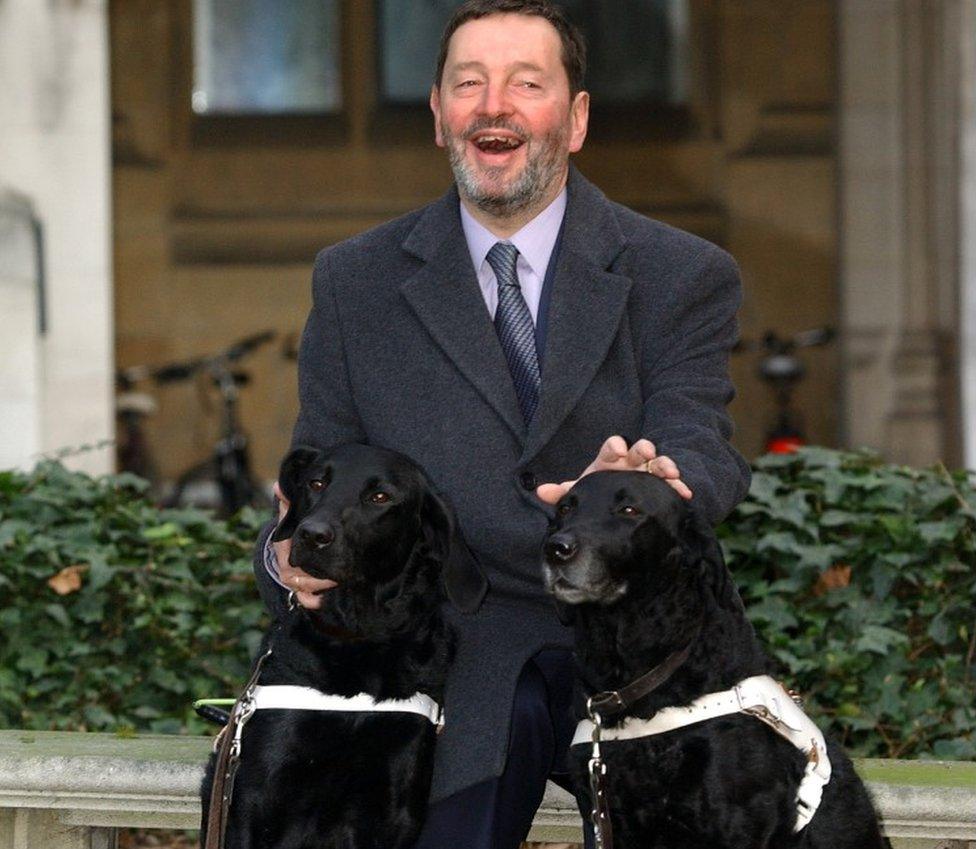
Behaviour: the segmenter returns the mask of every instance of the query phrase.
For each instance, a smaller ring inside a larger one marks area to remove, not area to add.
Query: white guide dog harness
[[[289,709],[344,712],[371,712],[414,713],[426,718],[439,729],[444,724],[443,711],[440,705],[429,696],[419,692],[406,699],[375,700],[372,696],[363,693],[350,697],[326,694],[309,687],[287,685],[259,686],[253,688],[251,710],[272,709]]]
[[[793,831],[798,833],[810,822],[820,803],[824,787],[831,778],[831,766],[822,732],[806,715],[784,688],[770,676],[755,676],[743,680],[731,690],[704,695],[684,707],[665,707],[649,719],[627,717],[618,727],[600,728],[599,741],[625,740],[661,734],[707,720],[738,713],[752,716],[765,723],[800,750],[807,757],[807,765],[796,795],[797,818]],[[588,718],[579,722],[571,745],[591,744],[596,725]]]

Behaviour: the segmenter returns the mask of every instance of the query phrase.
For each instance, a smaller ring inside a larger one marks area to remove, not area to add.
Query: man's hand
[[[682,498],[691,499],[692,491],[680,478],[680,472],[672,459],[666,456],[657,456],[656,446],[647,439],[639,439],[628,449],[626,442],[621,436],[615,435],[608,438],[601,447],[595,460],[584,469],[580,478],[592,472],[607,470],[636,471],[645,471],[664,479]],[[536,493],[540,500],[555,505],[577,481],[573,480],[560,483],[543,484],[536,488]]]
[[[322,593],[337,586],[337,582],[327,579],[319,579],[311,576],[290,564],[291,538],[272,543],[277,561],[280,581],[294,591],[296,599],[301,606],[310,609],[318,609],[322,603]],[[284,519],[289,507],[289,503],[282,493],[279,484],[275,481],[274,492],[279,501],[279,523]]]

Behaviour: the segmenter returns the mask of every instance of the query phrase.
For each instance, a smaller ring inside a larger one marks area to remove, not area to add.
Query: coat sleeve
[[[300,408],[292,437],[292,446],[302,444],[325,449],[345,443],[366,441],[366,436],[358,415],[349,382],[347,362],[333,284],[329,268],[329,250],[324,250],[316,257],[312,289],[313,303],[302,334],[298,357],[298,389]]]
[[[324,449],[343,443],[366,441],[365,432],[359,420],[348,379],[348,371],[334,291],[329,273],[329,251],[324,249],[316,258],[312,284],[312,305],[302,335],[298,357],[298,389],[300,408],[292,436],[291,446],[308,445]],[[265,561],[265,544],[277,521],[276,514],[259,535],[253,559],[253,564],[259,592],[273,617],[282,614],[286,604],[286,591],[269,575]]]
[[[642,434],[655,443],[659,454],[672,457],[693,494],[692,503],[696,510],[712,524],[718,524],[747,493],[750,480],[749,466],[729,442],[733,428],[726,407],[735,395],[728,371],[729,355],[737,337],[736,312],[741,302],[741,285],[737,265],[726,252],[713,247],[673,294],[671,330],[663,344],[642,346],[647,361],[641,363],[644,404]]]

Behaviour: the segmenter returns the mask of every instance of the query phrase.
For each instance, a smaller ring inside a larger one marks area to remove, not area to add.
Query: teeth
[[[509,148],[517,147],[521,142],[517,139],[495,136],[481,136],[475,141],[478,145],[483,146],[491,144],[502,145]]]

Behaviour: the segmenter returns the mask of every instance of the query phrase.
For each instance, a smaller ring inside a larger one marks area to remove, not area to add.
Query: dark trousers
[[[565,650],[545,650],[526,663],[518,681],[512,713],[507,760],[503,775],[470,787],[431,806],[426,824],[414,849],[516,849],[525,838],[542,798],[548,778],[567,788],[566,753],[576,725],[571,712],[573,677],[571,652]],[[590,829],[586,827],[586,848],[592,849],[593,841]]]

